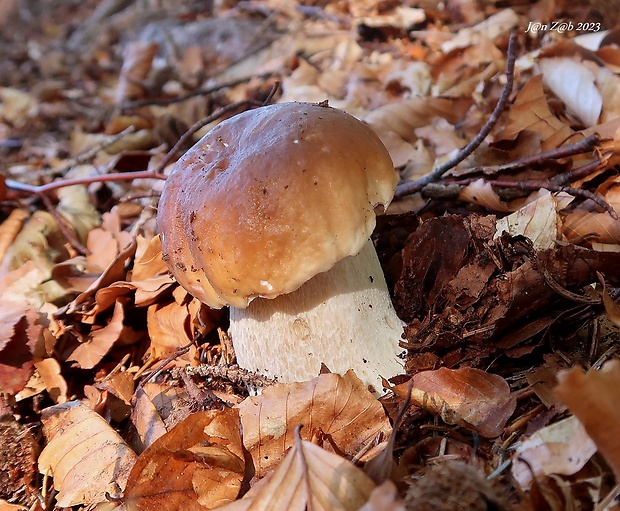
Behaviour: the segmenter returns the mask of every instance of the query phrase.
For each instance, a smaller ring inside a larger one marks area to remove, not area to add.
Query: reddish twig
[[[499,100],[490,117],[480,131],[472,141],[459,151],[455,157],[441,165],[422,178],[412,181],[399,184],[396,189],[395,196],[397,199],[420,191],[424,186],[438,180],[449,170],[457,165],[473,152],[484,140],[494,127],[498,121],[507,103],[513,88],[514,76],[514,68],[516,57],[516,32],[512,32],[510,36],[507,52],[506,77],[506,83]]]

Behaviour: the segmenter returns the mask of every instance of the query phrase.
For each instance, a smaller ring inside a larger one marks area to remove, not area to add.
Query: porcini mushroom
[[[283,103],[248,111],[220,123],[178,160],[163,189],[157,216],[164,257],[173,276],[189,293],[215,309],[230,305],[230,332],[239,366],[285,382],[308,380],[318,375],[322,364],[339,375],[352,368],[358,377],[376,392],[382,390],[381,380],[402,373],[399,342],[404,326],[394,311],[379,261],[370,237],[375,225],[375,209],[388,207],[398,179],[388,152],[377,136],[366,124],[339,110],[310,103]]]

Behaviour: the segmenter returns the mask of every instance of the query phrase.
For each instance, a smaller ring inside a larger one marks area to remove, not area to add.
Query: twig
[[[548,182],[526,181],[487,181],[492,187],[520,189],[531,191],[536,191],[541,189],[545,189],[555,193],[564,192],[576,196],[591,200],[597,204],[607,212],[608,212],[613,219],[617,220],[618,216],[614,209],[601,197],[594,193],[587,190],[570,187]],[[476,179],[468,179],[449,183],[453,184],[466,186]]]
[[[75,185],[85,185],[100,182],[123,181],[128,181],[136,179],[157,179],[164,180],[167,178],[160,174],[156,174],[152,171],[136,171],[134,172],[129,172],[102,174],[77,178],[66,179],[62,179],[43,185],[31,185],[12,180],[5,181],[7,187],[14,190],[25,192],[29,194],[38,195],[46,194],[54,190]]]
[[[577,142],[545,151],[532,155],[519,158],[506,164],[474,167],[453,173],[450,175],[459,177],[474,174],[479,174],[492,175],[497,173],[518,170],[522,168],[540,165],[548,161],[555,160],[580,154],[592,151],[596,148],[600,141],[599,135],[595,133]],[[556,181],[552,179],[557,184],[563,184]]]
[[[49,198],[46,194],[39,194],[40,199],[41,199],[49,212],[55,220],[59,230],[74,249],[79,253],[83,255],[89,255],[91,254],[90,250],[79,241],[67,227],[67,220],[60,214],[58,212]]]
[[[598,169],[602,162],[602,161],[598,159],[589,163],[576,168],[566,172],[553,176],[550,180],[554,183],[560,185],[564,185],[570,182],[578,180],[586,177],[591,174]]]
[[[509,97],[512,92],[514,79],[514,68],[516,57],[516,43],[517,39],[516,32],[513,31],[510,36],[507,52],[506,75],[506,83],[497,104],[491,115],[480,131],[472,141],[459,151],[455,157],[441,165],[422,178],[412,181],[399,184],[396,189],[395,196],[397,199],[420,191],[424,186],[437,180],[443,176],[446,172],[457,165],[471,154],[481,144],[497,123],[508,101]]]
[[[255,76],[247,76],[219,84],[195,90],[180,96],[172,98],[164,98],[134,101],[121,105],[121,109],[122,111],[153,105],[164,106],[182,102],[197,96],[205,95],[206,96],[225,88],[229,88],[249,81],[254,78],[263,79],[271,77],[274,73],[269,72]]]
[[[166,166],[170,163],[177,153],[196,132],[206,125],[220,118],[227,113],[238,109],[245,106],[261,106],[264,104],[255,100],[242,100],[237,102],[226,105],[216,112],[197,122],[185,132],[157,166],[153,173],[157,174],[161,174]]]
[[[182,368],[177,367],[170,370],[171,376],[176,379],[180,379],[180,372],[184,372],[189,375],[198,375],[204,377],[223,378],[237,385],[246,385],[250,384],[259,387],[264,387],[272,385],[277,381],[258,374],[241,368],[235,365],[212,365],[202,364],[198,366],[189,366]]]

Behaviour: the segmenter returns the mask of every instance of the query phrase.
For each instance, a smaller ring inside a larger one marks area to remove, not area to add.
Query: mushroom
[[[399,343],[404,325],[395,312],[370,235],[375,227],[375,208],[384,209],[391,202],[398,178],[388,152],[372,129],[351,115],[326,106],[306,103],[282,103],[244,112],[217,125],[179,159],[167,180],[160,201],[157,218],[164,258],[173,276],[188,292],[212,308],[230,307],[230,333],[239,366],[285,382],[308,380],[318,375],[323,365],[340,375],[350,369],[375,392],[382,390],[382,380],[404,372]]]

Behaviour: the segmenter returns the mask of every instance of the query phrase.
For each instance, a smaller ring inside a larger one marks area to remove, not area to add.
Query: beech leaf
[[[274,385],[265,389],[262,395],[248,398],[238,405],[244,432],[243,442],[254,462],[257,477],[262,477],[283,458],[287,450],[293,445],[295,427],[303,425],[301,432],[307,439],[320,432],[329,435],[331,441],[339,450],[352,456],[379,435],[387,438],[391,432],[389,421],[380,402],[375,399],[353,372],[349,371],[343,376],[335,374],[323,374],[307,382]]]
[[[38,460],[39,470],[42,474],[51,473],[54,479],[54,487],[58,492],[57,503],[60,508],[83,504],[94,504],[107,501],[106,492],[113,495],[124,488],[131,468],[136,460],[136,455],[123,440],[102,417],[79,401],[72,401],[44,409],[42,416],[45,435],[48,441]]]
[[[304,511],[308,509],[315,511],[357,511],[369,498],[375,486],[371,479],[360,469],[340,456],[329,452],[308,441],[302,440],[297,432],[293,447],[256,493],[251,493],[245,498],[229,506],[222,507],[222,511]]]
[[[513,413],[516,405],[515,400],[511,395],[509,386],[503,378],[477,369],[468,367],[456,369],[441,368],[437,370],[419,372],[413,376],[413,387],[411,393],[411,402],[441,417],[444,422],[463,426],[478,432],[484,437],[493,438],[501,435],[507,421]],[[404,398],[408,390],[408,382],[392,389]]]
[[[203,510],[216,508],[234,500],[238,495],[245,472],[244,456],[240,434],[238,411],[233,409],[213,410],[192,414],[158,439],[141,454],[131,472],[123,498],[124,505],[119,509],[150,511],[174,511],[184,509]]]
[[[616,479],[620,481],[620,439],[617,433],[620,427],[620,408],[618,404],[620,400],[620,361],[614,359],[607,362],[603,365],[600,371],[592,370],[586,372],[578,367],[563,371],[558,374],[558,385],[555,390],[559,397],[583,424],[585,429],[615,473]]]

